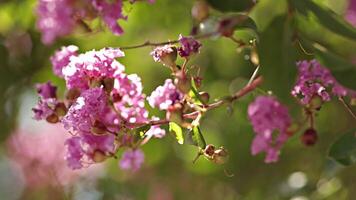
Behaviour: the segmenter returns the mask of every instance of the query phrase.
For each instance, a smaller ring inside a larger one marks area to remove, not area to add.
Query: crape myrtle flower
[[[70,107],[67,113],[63,118],[61,122],[63,123],[64,127],[68,130],[72,130],[78,132],[79,134],[84,133],[90,133],[93,126],[96,120],[99,120],[103,118],[105,113],[105,109],[107,105],[107,98],[102,88],[94,88],[84,91],[81,96],[77,98],[76,102]]]
[[[115,108],[120,112],[121,117],[130,123],[142,123],[147,122],[148,116],[148,112],[145,108],[145,97],[142,91],[143,87],[142,86],[141,79],[135,74],[128,75],[124,74],[121,74],[116,77],[114,84],[114,87],[112,92],[112,96],[114,103]]]
[[[309,61],[304,60],[297,62],[298,72],[299,70],[297,81],[291,93],[297,98],[299,98],[301,103],[305,105],[309,104],[312,99],[317,96],[321,98],[321,100],[325,102],[330,101],[332,96],[341,97],[348,96],[348,95],[352,97],[356,96],[356,91],[351,90],[344,87],[340,84],[336,80],[328,69],[320,64],[317,60],[313,60]]]
[[[251,150],[253,155],[255,155],[261,152],[266,152],[265,162],[269,163],[278,161],[280,150],[289,137],[288,133],[288,129],[291,124],[291,118],[286,107],[279,102],[273,97],[269,96],[258,96],[255,101],[251,103],[248,107],[248,116],[251,122],[253,129],[256,134],[251,146]]]
[[[60,105],[60,101],[59,103],[56,98],[56,93],[57,87],[53,86],[50,81],[46,83],[36,85],[37,93],[38,93],[40,97],[38,102],[36,106],[32,109],[34,113],[34,119],[39,120],[45,119],[49,122],[55,123],[58,122],[58,117],[56,113],[57,109]]]
[[[72,32],[75,25],[75,21],[73,19],[73,13],[74,11],[72,5],[72,0],[39,0],[38,5],[36,10],[38,18],[37,23],[37,27],[42,33],[42,42],[45,44],[49,44],[53,43],[56,38],[61,37],[67,35]]]
[[[67,148],[67,153],[65,157],[67,161],[68,166],[72,169],[79,169],[90,164],[104,161],[106,157],[110,156],[115,153],[115,136],[112,134],[99,135],[87,134],[83,134],[79,136],[74,136],[66,140],[65,144]]]
[[[96,17],[100,17],[111,31],[116,35],[121,35],[124,31],[117,21],[121,19],[125,20],[128,18],[123,13],[123,0],[39,0],[36,11],[37,17],[37,26],[42,34],[42,42],[45,44],[51,44],[58,38],[68,35],[73,32],[77,24],[83,20],[91,20]],[[148,3],[154,3],[154,0],[149,0]],[[134,4],[134,1],[130,2]]]
[[[356,26],[356,0],[349,0],[349,3],[345,14],[345,18],[348,22],[354,26]]]
[[[67,185],[74,182],[79,178],[78,173],[71,170],[67,167],[66,162],[64,158],[65,154],[65,150],[64,143],[67,137],[64,129],[58,126],[44,126],[32,132],[21,130],[16,130],[6,142],[9,157],[16,162],[23,173],[27,187],[41,187],[51,185],[56,185],[60,184]]]
[[[166,79],[164,85],[163,85],[156,88],[147,99],[151,107],[155,108],[156,107],[160,109],[161,110],[167,110],[169,107],[183,99],[183,95],[177,88],[173,83],[174,82],[170,79]]]
[[[119,35],[123,34],[124,31],[123,31],[122,27],[119,26],[117,21],[120,19],[127,19],[127,17],[123,15],[123,4],[122,0],[115,0],[111,1],[103,0],[92,0],[93,7],[97,10],[99,14],[108,27],[115,35]]]
[[[178,48],[178,52],[180,56],[186,58],[191,56],[191,55],[199,53],[200,49],[201,45],[202,46],[200,42],[191,37],[185,37],[181,35],[179,37],[179,41],[181,46]]]
[[[144,156],[143,152],[139,149],[131,149],[133,150],[128,150],[124,152],[120,161],[119,160],[119,165],[121,169],[128,170],[136,171],[140,169],[144,161]]]
[[[174,66],[177,56],[177,50],[175,46],[171,45],[165,45],[163,46],[159,46],[154,49],[150,54],[153,58],[155,62],[159,62],[166,66]]]
[[[37,93],[44,99],[52,98],[56,98],[56,94],[57,88],[56,86],[52,85],[50,81],[46,82],[48,83],[38,84],[36,84]]]
[[[73,45],[69,45],[69,46],[62,47],[61,50],[56,51],[54,55],[50,58],[52,65],[52,67],[54,74],[60,77],[63,77],[62,69],[69,64],[71,55],[72,56],[77,56],[78,54],[78,47]]]
[[[68,89],[77,88],[83,90],[89,89],[91,83],[96,81],[100,81],[105,78],[114,78],[115,75],[124,72],[124,66],[114,59],[122,56],[123,58],[124,54],[120,49],[114,48],[105,48],[98,51],[93,50],[85,53],[80,54],[77,56],[71,56],[70,61],[67,66],[63,67],[62,72],[66,81]]]

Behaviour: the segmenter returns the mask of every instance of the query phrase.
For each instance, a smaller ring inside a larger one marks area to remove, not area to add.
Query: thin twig
[[[356,120],[356,115],[352,110],[350,106],[346,103],[343,97],[340,97],[339,99],[348,112],[350,113],[352,117]]]
[[[247,85],[250,85],[253,81],[253,79],[254,81],[258,73],[259,69],[260,66],[258,65],[255,70],[249,81]]]
[[[142,44],[130,46],[118,47],[122,50],[127,50],[140,48],[150,46],[161,46],[170,44],[174,44],[179,43],[179,40],[171,40],[173,41],[157,42],[153,42],[147,41]],[[209,33],[196,36],[193,36],[193,38],[198,40],[201,39],[205,39],[215,35],[219,33],[215,32],[211,32],[213,33]]]

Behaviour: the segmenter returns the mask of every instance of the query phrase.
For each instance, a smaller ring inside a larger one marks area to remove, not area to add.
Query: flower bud
[[[73,101],[79,97],[81,93],[79,89],[75,88],[73,88],[69,90],[68,91],[66,95],[66,99],[72,101]]]
[[[191,11],[192,17],[198,21],[199,23],[207,18],[208,18],[209,14],[209,8],[208,4],[205,1],[199,0],[194,3],[194,4]]]
[[[256,66],[260,65],[259,64],[259,59],[258,54],[255,49],[252,51],[251,52],[250,59],[252,63]]]
[[[207,104],[209,101],[210,97],[209,93],[205,92],[201,92],[199,93],[200,97],[200,98],[203,104]]]
[[[225,19],[222,19],[219,23],[219,25],[218,30],[221,35],[227,37],[231,37],[233,34],[234,33],[233,20],[229,18]]]
[[[197,88],[200,88],[202,84],[203,78],[198,76],[197,76],[193,78],[195,85]]]
[[[58,116],[54,113],[50,115],[46,118],[47,123],[48,122],[51,123],[55,124],[53,123],[58,123],[59,121],[59,120]]]
[[[58,103],[55,108],[55,112],[57,116],[61,116],[61,117],[66,115],[67,111],[66,105],[65,104],[61,102],[62,103]]]
[[[300,139],[301,139],[302,143],[306,146],[312,146],[317,142],[318,136],[316,130],[312,128],[310,128],[306,130],[303,134]]]
[[[173,105],[168,107],[166,115],[166,117],[169,121],[174,122],[178,124],[181,124],[183,121],[183,115],[182,117],[183,111],[182,112],[183,107],[182,104],[178,103],[177,103]]]
[[[99,163],[105,161],[107,157],[103,152],[99,150],[95,150],[92,156],[92,160],[96,163]]]
[[[113,103],[118,102],[122,100],[122,96],[120,94],[116,93],[112,94],[112,101],[115,102]]]
[[[313,96],[308,105],[310,109],[319,110],[320,110],[321,106],[323,102],[322,98],[318,95],[314,95],[316,96]]]
[[[98,135],[105,134],[107,133],[107,129],[105,125],[101,122],[98,120],[97,119],[94,123],[92,129],[91,127],[91,132]]]
[[[215,146],[211,144],[210,144],[206,146],[204,150],[204,155],[210,159],[214,154],[215,148]]]
[[[112,90],[114,86],[114,80],[116,79],[112,78],[106,78],[102,80],[102,83],[104,87],[105,92],[110,93]]]
[[[191,87],[191,84],[190,79],[188,79],[186,75],[182,71],[178,71],[176,74],[175,84],[180,91],[181,92],[184,94],[186,94],[190,91]]]
[[[220,147],[220,148],[214,151],[213,158],[213,162],[217,164],[223,164],[227,162],[229,158],[228,152],[222,147]]]

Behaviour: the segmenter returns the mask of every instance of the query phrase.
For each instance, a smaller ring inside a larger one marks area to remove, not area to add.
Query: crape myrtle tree
[[[64,46],[54,52],[50,59],[54,74],[64,80],[66,86],[65,95],[58,95],[57,87],[49,81],[35,85],[39,96],[38,104],[33,109],[34,119],[61,124],[70,136],[65,142],[67,165],[73,169],[78,169],[110,159],[118,159],[119,165],[122,169],[138,170],[144,161],[144,153],[139,149],[153,138],[174,137],[180,145],[195,145],[197,154],[192,162],[199,162],[199,158],[203,157],[217,164],[223,164],[228,161],[229,149],[209,143],[205,138],[204,128],[200,122],[211,110],[229,108],[241,98],[252,93],[255,99],[250,102],[246,113],[254,132],[254,138],[251,144],[251,155],[265,154],[264,163],[273,163],[278,161],[286,142],[293,137],[299,137],[305,148],[313,146],[321,136],[315,126],[318,114],[329,101],[338,101],[345,108],[337,112],[348,112],[351,118],[356,121],[354,109],[356,98],[356,68],[351,60],[337,54],[318,38],[312,37],[303,27],[313,19],[317,22],[316,26],[321,26],[333,33],[352,40],[356,39],[356,29],[351,25],[356,23],[354,4],[351,0],[346,16],[340,16],[329,9],[310,0],[290,0],[283,2],[286,8],[263,29],[257,25],[251,13],[259,2],[255,0],[196,0],[191,9],[193,24],[190,33],[177,35],[175,40],[157,41],[148,40],[144,43],[118,47],[106,47],[85,52],[79,46],[71,45]],[[134,8],[136,4],[147,3],[155,6],[155,0],[39,0],[36,8],[37,20],[36,25],[41,34],[41,41],[46,45],[51,45],[57,40],[72,34],[80,27],[90,31],[109,31],[118,36],[128,33],[119,24],[124,20],[131,22],[124,10],[128,4]],[[200,68],[190,62],[204,49],[203,40],[214,41],[226,38],[236,45],[236,55],[247,49],[249,53],[246,58],[251,62],[254,68],[249,80],[243,87],[233,94],[210,100],[209,91],[203,91],[204,78],[200,73]],[[159,86],[149,94],[144,94],[141,79],[138,75],[126,73],[124,65],[119,62],[125,55],[134,54],[136,48],[152,48],[151,55],[134,55],[138,57],[149,56],[162,65],[161,71],[170,71],[170,76]],[[356,145],[355,127],[349,127],[349,132],[339,133],[340,137],[331,147],[328,155],[346,166],[354,162]],[[245,41],[235,33],[240,30],[248,30],[251,39]],[[164,117],[154,116],[147,111],[148,106],[160,111]],[[100,27],[92,25],[91,21],[99,21]]]

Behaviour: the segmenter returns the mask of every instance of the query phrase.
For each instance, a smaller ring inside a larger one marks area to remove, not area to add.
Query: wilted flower
[[[194,54],[199,53],[200,47],[202,46],[200,42],[191,37],[185,37],[181,35],[179,36],[179,40],[181,47],[178,48],[178,52],[181,57],[188,57]]]
[[[175,65],[175,63],[177,56],[177,49],[172,45],[163,45],[165,46],[160,46],[155,48],[150,54],[153,58],[155,62],[160,62],[164,65],[167,66],[171,66]]]

